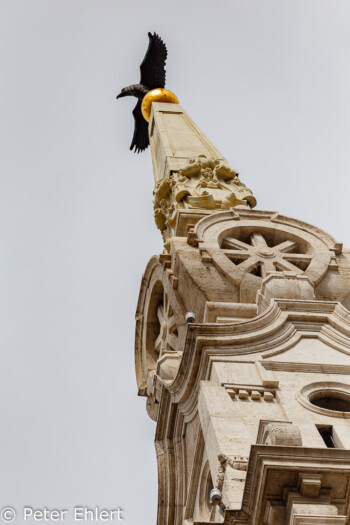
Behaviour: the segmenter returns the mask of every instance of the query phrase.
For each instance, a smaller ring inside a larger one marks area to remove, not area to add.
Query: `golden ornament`
[[[174,93],[166,89],[162,88],[157,88],[148,92],[143,98],[141,108],[142,114],[146,121],[149,122],[150,118],[151,111],[151,107],[153,102],[162,102],[179,104],[179,100]]]

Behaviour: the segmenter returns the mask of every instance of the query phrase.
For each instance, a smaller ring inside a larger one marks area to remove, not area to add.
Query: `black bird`
[[[133,111],[135,122],[134,133],[130,149],[131,151],[134,147],[137,153],[146,149],[149,145],[148,128],[148,124],[144,118],[141,111],[141,105],[143,97],[151,90],[157,88],[164,88],[165,84],[165,63],[167,56],[167,50],[166,46],[160,37],[155,33],[152,35],[149,31],[148,35],[149,39],[149,45],[145,56],[140,66],[141,77],[139,84],[134,84],[123,88],[117,98],[128,96],[134,96],[139,99]]]

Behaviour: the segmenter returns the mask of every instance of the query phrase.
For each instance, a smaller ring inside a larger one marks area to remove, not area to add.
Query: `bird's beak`
[[[118,99],[119,98],[127,96],[125,95],[127,94],[122,92],[118,94],[116,98]]]

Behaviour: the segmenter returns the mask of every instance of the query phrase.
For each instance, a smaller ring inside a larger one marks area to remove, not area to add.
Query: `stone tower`
[[[157,423],[155,437],[159,484],[157,525],[194,525],[216,523],[239,525],[329,524],[346,525],[350,522],[350,253],[330,235],[314,226],[272,211],[256,210],[254,197],[222,155],[203,134],[178,104],[153,103],[149,130],[155,178],[154,203],[156,224],[163,234],[165,253],[151,258],[143,276],[136,316],[136,369],[139,395],[147,397],[147,413]]]

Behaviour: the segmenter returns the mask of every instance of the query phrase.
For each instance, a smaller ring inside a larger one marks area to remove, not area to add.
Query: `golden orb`
[[[163,102],[179,104],[179,100],[174,93],[166,89],[162,88],[157,88],[148,92],[143,98],[141,108],[142,114],[146,121],[149,122],[150,118],[151,111],[151,107],[153,102]]]

